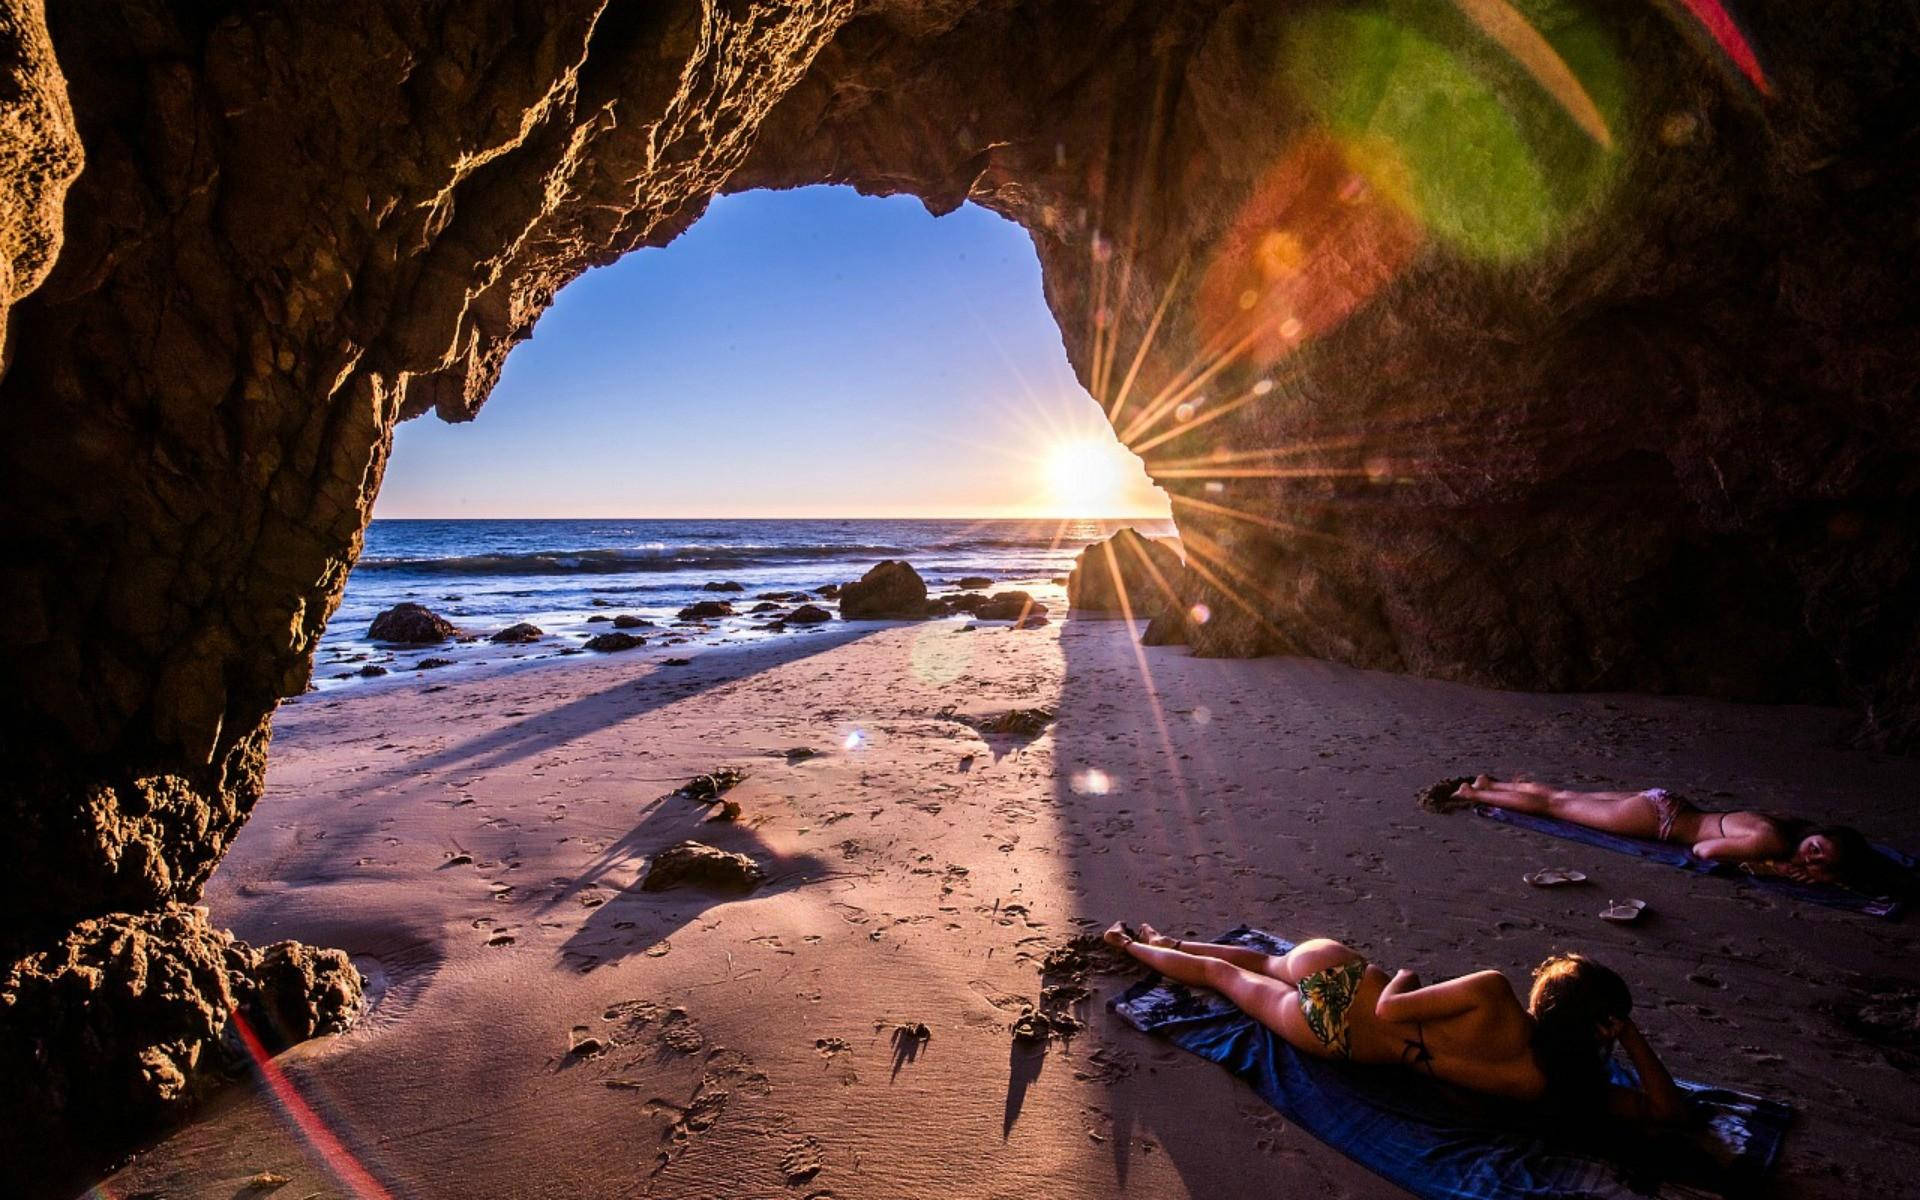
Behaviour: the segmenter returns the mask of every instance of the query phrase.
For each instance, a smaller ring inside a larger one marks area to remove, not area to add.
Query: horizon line
[[[611,521],[761,521],[780,520],[803,521],[951,520],[968,521],[1118,521],[1149,520],[1172,521],[1172,515],[1142,513],[1083,516],[1063,516],[1056,514],[956,514],[885,515],[798,515],[782,514],[760,515],[694,515],[614,516],[593,514],[516,516],[485,515],[431,516],[373,516],[369,521],[571,521],[588,520]]]

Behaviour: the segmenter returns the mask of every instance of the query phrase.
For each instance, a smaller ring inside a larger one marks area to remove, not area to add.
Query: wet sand
[[[1292,660],[1219,661],[1136,647],[1124,622],[1076,619],[1034,630],[862,624],[763,645],[699,649],[686,667],[660,664],[680,647],[512,668],[397,677],[287,705],[277,718],[269,791],[207,890],[214,919],[256,943],[289,936],[354,952],[379,994],[363,1025],[277,1060],[331,1136],[394,1197],[1207,1197],[1399,1195],[1393,1188],[1288,1124],[1224,1072],[1130,1031],[1103,1010],[1125,979],[1096,976],[1084,1034],[1036,1053],[1014,1045],[1007,1027],[1037,992],[1040,955],[1119,916],[1203,936],[1248,920],[1289,936],[1334,935],[1426,978],[1491,965],[1518,981],[1549,950],[1581,949],[1620,969],[1635,989],[1639,1022],[1679,1075],[1792,1098],[1802,1110],[1778,1177],[1782,1196],[1900,1195],[1920,1166],[1914,1078],[1841,1027],[1853,975],[1898,975],[1914,955],[1916,926],[1784,902],[1762,892],[1460,816],[1424,814],[1412,794],[1439,777],[1485,770],[1595,787],[1662,784],[1701,798],[1856,821],[1884,840],[1920,846],[1919,764],[1839,748],[1840,712],[1665,698],[1504,694]],[[279,1197],[351,1196],[316,1137],[252,1083],[235,1087],[103,1185],[109,1195],[233,1196],[263,1171],[289,1177]],[[647,856],[689,837],[765,861],[771,881],[749,897],[637,890]],[[725,764],[745,768],[738,823],[702,823],[708,808],[668,793],[689,777]],[[1057,709],[1058,721],[1037,739],[983,738],[962,719],[1033,705]],[[1520,876],[1547,864],[1580,867],[1588,886],[1536,891]],[[1638,926],[1595,919],[1611,897],[1649,901]]]

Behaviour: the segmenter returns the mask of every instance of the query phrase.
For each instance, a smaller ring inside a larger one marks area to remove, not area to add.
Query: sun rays
[[[1630,84],[1610,25],[1580,4],[1543,12],[1505,0],[1450,0],[1447,6],[1384,5],[1310,14],[1290,25],[1275,58],[1275,85],[1306,117],[1283,135],[1271,163],[1231,166],[1250,181],[1247,197],[1205,251],[1160,246],[1150,204],[1171,164],[1160,161],[1164,131],[1178,103],[1163,69],[1133,131],[1115,131],[1101,169],[1117,182],[1103,191],[1108,207],[1083,220],[1084,381],[1123,445],[1168,492],[1184,538],[1185,577],[1152,580],[1157,607],[1197,609],[1273,646],[1295,643],[1269,616],[1299,606],[1272,593],[1299,571],[1273,545],[1342,542],[1340,509],[1414,487],[1446,489],[1450,473],[1484,469],[1485,433],[1444,412],[1415,412],[1386,398],[1368,428],[1327,428],[1316,419],[1316,368],[1358,354],[1356,323],[1420,263],[1439,257],[1496,265],[1522,263],[1547,251],[1603,204],[1633,130],[1622,124]],[[1756,52],[1721,2],[1661,0],[1765,96],[1770,91]],[[1091,498],[1066,482],[1092,474],[1071,464],[1087,451],[1057,442],[1045,468],[1052,488],[1083,508]],[[1390,336],[1377,322],[1357,328]]]
[[[1141,471],[1140,463],[1110,436],[1080,435],[1060,440],[1047,449],[1044,465],[1045,493],[1050,506],[1061,516],[1100,517],[1121,513],[1135,506],[1135,482]]]
[[[1626,121],[1630,81],[1611,25],[1577,3],[1546,10],[1505,0],[1450,0],[1446,5],[1377,4],[1316,9],[1288,24],[1272,68],[1290,125],[1267,161],[1223,164],[1220,173],[1242,198],[1220,217],[1203,248],[1171,244],[1148,206],[1180,164],[1162,162],[1163,135],[1181,103],[1167,55],[1130,128],[1112,130],[1099,166],[1101,204],[1058,241],[1086,257],[1068,274],[1080,292],[1057,312],[1079,334],[1075,363],[1105,427],[1066,428],[1029,394],[1022,398],[1036,449],[1028,454],[1046,512],[1064,516],[1116,513],[1118,474],[1139,464],[1166,492],[1179,527],[1184,569],[1172,578],[1132,543],[1099,542],[1081,557],[1079,569],[1109,576],[1126,622],[1155,615],[1208,652],[1298,652],[1326,641],[1331,574],[1316,574],[1313,555],[1346,546],[1345,517],[1424,488],[1446,491],[1450,473],[1488,469],[1487,431],[1450,411],[1421,410],[1389,392],[1370,407],[1364,427],[1330,427],[1319,395],[1333,366],[1393,358],[1407,329],[1373,317],[1407,280],[1435,262],[1504,271],[1549,256],[1608,202],[1623,155],[1640,132]],[[1718,0],[1657,0],[1765,97],[1771,91],[1755,50]],[[1191,816],[1187,785],[1145,646],[1133,640],[1133,658],[1170,787]],[[1405,565],[1389,537],[1367,539],[1372,565],[1390,571]],[[1527,434],[1507,432],[1502,452]]]

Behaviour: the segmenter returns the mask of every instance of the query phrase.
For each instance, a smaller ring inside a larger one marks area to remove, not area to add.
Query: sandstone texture
[[[247,1035],[268,1054],[313,1036],[345,1030],[363,1006],[363,980],[344,954],[283,941],[258,950],[206,924],[203,910],[172,906],[154,912],[89,919],[49,946],[33,948],[0,975],[0,1073],[9,1083],[0,1093],[0,1149],[7,1153],[10,1180],[55,1185],[104,1145],[121,1145],[166,1124],[206,1092],[213,1082],[247,1067]]]
[[[1174,590],[1184,574],[1184,565],[1177,549],[1166,540],[1146,537],[1131,529],[1121,529],[1104,541],[1086,547],[1078,556],[1067,583],[1069,609],[1153,617],[1178,597]]]
[[[764,870],[750,858],[741,854],[724,851],[698,841],[683,841],[653,856],[640,887],[645,891],[657,891],[686,886],[726,891],[746,891],[758,886],[765,878]]]
[[[845,619],[913,618],[925,615],[928,593],[924,581],[910,564],[899,560],[884,560],[868,570],[861,579],[844,585],[839,592],[840,614]]]
[[[1240,0],[677,0],[611,6],[600,0],[356,0],[320,5],[61,0],[0,0],[0,309],[10,305],[0,390],[0,749],[1,901],[16,919],[0,963],[81,930],[191,903],[260,794],[273,707],[307,686],[315,644],[357,554],[400,419],[470,420],[559,288],[589,268],[674,239],[719,191],[829,183],[919,197],[935,214],[976,202],[1027,229],[1075,372],[1172,499],[1187,564],[1155,635],[1212,656],[1287,653],[1512,688],[1640,690],[1852,705],[1863,742],[1920,745],[1920,296],[1911,285],[1920,176],[1908,115],[1920,109],[1920,33],[1904,8],[1863,0],[1744,7],[1763,77],[1747,71],[1678,5],[1518,4],[1581,89],[1551,88],[1449,6],[1282,5]]]
[[[83,150],[68,101],[66,84],[47,31],[43,0],[0,0],[0,368],[6,363],[7,317],[12,305],[39,286],[53,266],[63,237],[62,204],[68,188],[82,166]]]

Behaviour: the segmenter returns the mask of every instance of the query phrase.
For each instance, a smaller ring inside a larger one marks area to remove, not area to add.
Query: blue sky
[[[1037,258],[1023,229],[972,205],[937,221],[913,198],[864,198],[843,187],[721,196],[694,227],[667,248],[642,250],[571,283],[507,363],[500,383],[475,422],[450,426],[429,415],[402,425],[377,507],[380,517],[1165,515],[1165,504],[1073,376],[1042,295]]]

